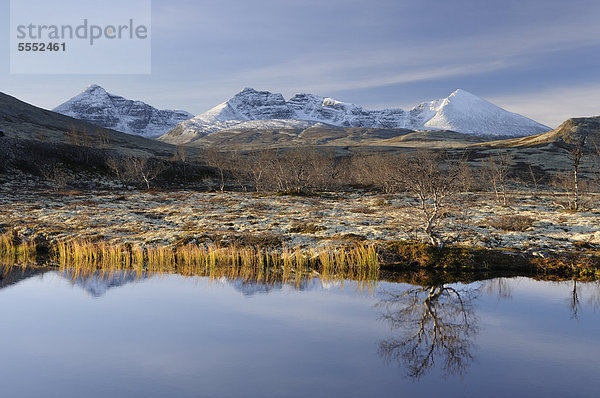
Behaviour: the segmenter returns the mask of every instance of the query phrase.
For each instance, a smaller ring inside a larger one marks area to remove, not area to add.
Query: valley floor
[[[161,191],[113,191],[105,190],[85,192],[73,191],[55,192],[35,181],[9,181],[0,183],[0,231],[15,227],[20,235],[30,238],[38,236],[53,240],[75,237],[103,240],[113,243],[152,244],[162,245],[183,242],[215,243],[220,245],[243,244],[322,248],[351,242],[423,239],[419,214],[411,197],[365,193],[329,194],[312,197],[261,195],[254,193],[207,193],[188,191],[165,192]],[[583,212],[567,212],[555,203],[560,199],[548,194],[534,196],[530,193],[514,193],[508,207],[497,206],[491,194],[469,194],[465,201],[449,209],[449,217],[444,221],[443,234],[454,243],[476,247],[517,249],[535,256],[555,251],[571,251],[600,245],[600,219],[599,198],[592,198],[596,208]],[[524,232],[500,230],[498,224],[503,216],[527,216]]]

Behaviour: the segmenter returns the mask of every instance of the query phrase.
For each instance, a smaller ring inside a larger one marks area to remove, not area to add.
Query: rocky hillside
[[[55,112],[89,122],[95,125],[129,134],[142,136],[148,138],[155,138],[169,131],[179,123],[194,117],[190,113],[179,110],[159,110],[141,101],[135,101],[111,94],[98,85],[90,85],[83,92],[55,108]]]

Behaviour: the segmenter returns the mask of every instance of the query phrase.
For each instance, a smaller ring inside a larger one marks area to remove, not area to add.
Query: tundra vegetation
[[[0,182],[18,176],[28,176],[52,189],[57,196],[66,195],[69,191],[85,189],[167,191],[175,191],[179,189],[220,192],[254,192],[260,195],[287,195],[319,198],[329,195],[361,192],[404,197],[413,221],[417,223],[410,251],[403,245],[390,246],[383,244],[365,247],[353,243],[343,249],[356,254],[367,247],[380,261],[423,265],[430,252],[420,247],[422,243],[438,251],[429,255],[442,264],[455,264],[454,255],[466,264],[472,264],[470,258],[481,258],[469,251],[455,252],[452,244],[460,244],[461,234],[447,234],[448,224],[453,224],[472,207],[487,205],[490,200],[507,209],[522,195],[552,195],[557,211],[588,212],[598,207],[597,195],[600,178],[600,149],[598,143],[587,137],[566,143],[563,149],[569,162],[566,168],[556,169],[516,161],[510,148],[491,151],[465,150],[417,150],[400,152],[372,151],[342,152],[324,147],[304,147],[260,150],[249,152],[234,151],[222,152],[215,148],[201,150],[177,146],[169,156],[157,156],[141,151],[122,152],[110,141],[110,137],[101,131],[90,133],[73,128],[68,131],[64,142],[24,141],[7,145],[8,150],[0,152]],[[500,230],[519,232],[536,226],[530,215],[513,215],[490,220],[488,224]],[[126,255],[120,259],[131,267],[134,262],[150,269],[157,262],[152,247],[115,249]],[[27,258],[40,245],[3,236],[3,258]],[[237,253],[235,248],[199,247],[199,257],[210,258],[216,252],[221,261],[231,266],[243,262],[249,252]],[[329,258],[323,253],[336,252],[334,248],[311,253],[305,246],[303,254],[315,272],[329,272],[324,264],[338,264],[338,257]],[[281,244],[276,253],[265,253],[264,247],[253,247],[256,264],[286,264],[285,247]],[[323,228],[316,223],[298,222],[289,229],[289,233],[317,235]],[[380,200],[376,206],[363,207],[361,212],[366,215],[385,210],[387,200]],[[172,252],[167,258],[179,267],[181,246],[168,248]],[[58,249],[69,242],[55,241],[46,251],[62,253]],[[350,257],[356,266],[362,267],[363,258],[357,254]],[[365,274],[372,275],[373,256],[368,258]],[[97,266],[98,257],[94,254],[86,257]],[[104,248],[98,250],[99,241],[91,246],[104,254]],[[64,263],[64,257],[54,256],[54,260]],[[10,226],[2,226],[3,230],[10,232]],[[566,264],[567,260],[561,259],[557,263]],[[71,254],[70,259],[80,258]]]

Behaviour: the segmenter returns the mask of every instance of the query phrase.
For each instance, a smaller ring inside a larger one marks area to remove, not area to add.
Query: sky
[[[152,0],[152,70],[150,74],[130,75],[109,74],[45,75],[10,74],[9,47],[10,0],[0,0],[0,54],[0,91],[41,107],[51,109],[79,93],[89,84],[99,84],[112,93],[145,102],[162,109],[182,109],[197,115],[231,97],[246,87],[282,93],[287,99],[296,93],[307,92],[358,104],[370,109],[389,107],[410,108],[420,102],[445,97],[459,87],[511,111],[519,113],[552,127],[571,117],[600,115],[600,1],[512,0],[455,0],[451,1],[359,0]]]

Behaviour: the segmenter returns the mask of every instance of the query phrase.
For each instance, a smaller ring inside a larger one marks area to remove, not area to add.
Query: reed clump
[[[37,257],[35,242],[25,240],[18,237],[14,230],[0,235],[0,262],[7,265],[28,263],[35,262]]]
[[[279,249],[244,246],[232,246],[222,247],[215,245],[204,246],[188,244],[175,247],[165,246],[134,246],[126,244],[110,245],[104,242],[96,243],[85,240],[74,240],[67,242],[58,242],[54,251],[54,260],[62,268],[72,268],[76,274],[93,272],[99,270],[134,270],[139,272],[162,273],[176,273],[188,276],[207,276],[219,278],[250,280],[258,282],[292,281],[299,286],[306,278],[317,276],[328,279],[376,280],[379,272],[379,260],[375,246],[362,245],[349,248],[326,249],[320,251],[284,248]]]

